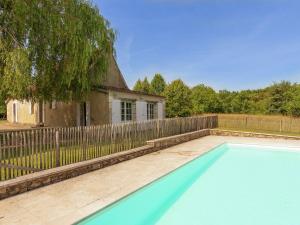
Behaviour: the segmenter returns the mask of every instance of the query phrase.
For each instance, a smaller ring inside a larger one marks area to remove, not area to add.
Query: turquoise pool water
[[[171,173],[89,217],[77,224],[84,225],[149,225],[153,224],[164,225],[289,225],[300,225],[300,153],[291,149],[228,144],[224,144],[204,155],[183,166]]]

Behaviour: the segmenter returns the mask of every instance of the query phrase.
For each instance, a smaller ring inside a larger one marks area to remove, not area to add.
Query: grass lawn
[[[252,129],[246,129],[230,128],[219,127],[216,129],[220,129],[234,131],[251,132],[259,133],[272,134],[278,135],[295,136],[299,136],[300,138],[300,133],[288,132],[271,131],[266,130]]]
[[[45,151],[38,149],[19,150],[15,150],[8,152],[0,154],[0,163],[8,164],[18,166],[42,169],[42,170],[56,167],[56,152],[54,148]],[[60,166],[68,165],[74,163],[97,158],[128,150],[129,149],[140,146],[142,144],[136,143],[131,146],[125,146],[121,144],[102,144],[91,145],[87,147],[85,151],[79,146],[70,146],[66,148],[61,146],[60,151]],[[3,168],[0,167],[0,181],[8,180],[13,178],[27,174],[32,173],[32,172],[24,170],[19,169],[15,169]]]
[[[6,120],[0,119],[0,131],[3,130],[15,130],[26,129],[30,129],[31,127],[31,125],[19,124],[15,123],[11,123]]]

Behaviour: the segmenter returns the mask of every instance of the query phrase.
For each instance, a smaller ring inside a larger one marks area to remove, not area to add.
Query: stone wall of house
[[[90,106],[91,125],[99,125],[108,124],[110,116],[109,115],[109,100],[108,95],[107,93],[97,92],[93,92],[89,98]]]
[[[45,126],[54,127],[75,126],[76,126],[76,103],[72,102],[68,103],[60,102],[50,102],[48,103],[44,103],[44,122]]]
[[[120,102],[123,100],[128,100],[133,102],[132,115],[133,121],[142,121],[147,119],[147,102],[155,103],[154,112],[155,119],[161,119],[165,118],[165,102],[164,98],[155,96],[139,94],[134,92],[104,91],[93,91],[88,99],[89,123],[91,125],[99,125],[111,123],[121,123],[120,113],[121,115]],[[50,127],[62,127],[77,126],[80,109],[79,108],[79,103],[73,102],[54,102],[45,102],[43,105],[43,121],[45,126]],[[34,126],[39,124],[39,104],[34,104],[33,109],[30,102],[10,101],[7,105],[7,118],[9,122],[14,122],[13,113],[13,103],[15,103],[17,107],[17,122],[24,124],[30,124]],[[115,114],[115,120],[113,118]]]
[[[34,125],[36,125],[38,120],[37,115],[38,115],[37,110],[38,109],[37,104],[33,104],[32,106],[31,102],[27,101],[10,100],[7,104],[7,120],[12,123],[15,122],[14,120],[13,109],[13,104],[16,104],[16,121],[18,123]]]
[[[87,121],[88,125],[99,125],[114,122],[121,122],[120,119],[113,119],[114,111],[113,106],[119,104],[113,101],[121,102],[120,100],[124,99],[133,101],[133,120],[143,121],[146,118],[144,103],[151,102],[155,103],[155,118],[163,119],[165,116],[165,105],[164,98],[136,93],[133,92],[111,91],[110,90],[105,93],[100,91],[92,92],[90,97],[87,102],[88,107],[87,112],[88,116]],[[79,118],[80,107],[79,103],[73,102],[67,103],[63,102],[49,103],[43,103],[43,121],[45,126],[54,127],[75,126],[79,125],[80,117]],[[107,75],[102,85],[109,87],[113,87],[122,90],[129,90],[123,76],[120,71],[116,62],[112,55],[109,65]],[[30,113],[30,102],[17,102],[17,122],[24,124],[38,125],[40,120],[38,103],[34,105],[34,110]],[[17,101],[10,101],[7,105],[7,118],[9,122],[14,122],[13,111],[13,103]],[[139,114],[137,117],[136,102],[140,103],[144,107],[139,107]],[[115,118],[119,118],[118,114]],[[119,108],[116,113],[119,113]]]
[[[78,118],[80,111],[79,107],[79,103],[73,102],[69,103],[57,102],[54,107],[53,103],[49,103],[44,104],[45,110],[45,126],[58,127],[71,126],[75,126],[79,125],[78,122]],[[100,125],[109,123],[109,113],[108,94],[96,91],[93,91],[87,101],[89,118],[88,120],[90,125]],[[52,108],[51,105],[52,104]]]

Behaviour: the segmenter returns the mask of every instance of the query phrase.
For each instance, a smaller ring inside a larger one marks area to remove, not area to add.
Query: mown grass
[[[140,144],[136,143],[133,145],[127,147],[123,145],[117,144],[95,145],[88,146],[84,151],[80,146],[74,146],[66,148],[62,147],[60,149],[60,166],[68,165],[74,163],[80,162],[88,160],[102,157],[127,150],[136,147]],[[39,169],[44,170],[54,168],[56,167],[56,153],[55,149],[49,149],[46,151],[40,151],[34,152],[30,151],[18,152],[18,156],[14,151],[10,151],[10,155],[6,154],[6,155],[3,154],[0,160],[1,163],[19,166]],[[12,169],[0,167],[0,181],[8,180],[16,177],[32,173],[34,172],[18,169]]]

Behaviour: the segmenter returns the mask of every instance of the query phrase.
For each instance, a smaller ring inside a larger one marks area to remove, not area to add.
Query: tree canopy
[[[193,113],[196,114],[214,112],[221,112],[221,106],[220,101],[216,92],[210,87],[204,86],[206,85],[201,84],[196,86],[192,88],[192,96],[191,94],[193,109]]]
[[[148,94],[152,93],[151,92],[151,89],[150,84],[146,76],[142,82],[139,78],[138,80],[135,84],[133,90],[136,91],[142,92]]]
[[[146,93],[150,93],[151,91],[150,84],[147,77],[145,77],[143,81],[143,92]]]
[[[298,85],[293,89],[292,90],[294,91],[290,91],[291,100],[289,101],[285,104],[285,108],[287,111],[289,115],[300,117],[300,86]]]
[[[64,101],[85,99],[95,84],[100,84],[105,78],[109,62],[114,52],[113,45],[115,38],[115,32],[111,29],[108,21],[100,15],[98,8],[90,2],[85,0],[1,0],[0,5],[0,93],[7,99],[24,99],[43,100],[50,101],[54,99]]]
[[[284,81],[280,83],[276,83],[270,87],[269,88],[270,96],[270,100],[268,108],[269,113],[280,114],[284,114],[284,115],[288,114],[288,110],[287,108],[288,102],[292,100],[292,89],[296,88],[295,87],[295,85],[293,85],[289,82]]]
[[[6,114],[6,105],[5,100],[1,95],[0,93],[0,119],[4,118]]]
[[[184,84],[183,80],[178,79],[170,83],[166,88],[164,92],[164,96],[166,97],[166,111],[167,117],[183,117],[190,116],[192,112],[191,91],[188,86]]]
[[[166,108],[167,116],[171,117],[178,116],[183,116],[193,114],[195,115],[203,113],[232,113],[255,114],[280,115],[300,116],[300,84],[286,81],[275,83],[265,88],[252,90],[231,91],[225,90],[216,91],[212,88],[203,84],[200,84],[190,88],[184,84],[181,80],[177,80],[165,85],[165,91],[160,94],[166,97]],[[151,82],[151,88],[153,88],[153,83],[159,83],[165,79],[160,75],[156,75]]]
[[[162,94],[164,91],[166,87],[166,83],[162,75],[160,74],[155,74],[152,80],[150,85],[151,93],[158,95],[162,95]]]
[[[143,82],[139,79],[138,79],[133,88],[134,91],[137,91],[142,92],[143,90]]]

